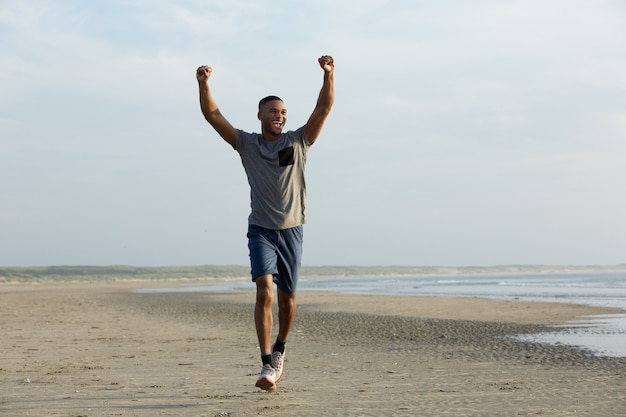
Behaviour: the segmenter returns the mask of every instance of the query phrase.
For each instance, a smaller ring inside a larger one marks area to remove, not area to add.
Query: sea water
[[[624,310],[624,314],[616,314],[585,317],[573,322],[560,326],[554,326],[554,332],[519,336],[519,340],[527,340],[550,344],[558,343],[572,345],[587,349],[598,355],[626,357],[626,272],[604,272],[602,273],[581,273],[509,275],[475,275],[355,278],[301,279],[297,287],[302,291],[330,291],[349,294],[359,294],[417,296],[474,297],[510,300],[571,303],[594,306],[618,308]],[[145,290],[151,292],[182,292],[240,290],[253,288],[251,282],[231,282],[189,287]]]
[[[626,273],[615,273],[500,275],[483,275],[443,277],[434,276],[426,277],[319,280],[303,281],[299,288],[306,290],[330,290],[344,293],[419,296],[474,297],[499,299],[544,302],[559,302],[593,306],[618,308],[624,310],[624,314],[617,314],[582,317],[575,321],[559,326],[554,326],[554,332],[526,335],[520,335],[517,339],[549,344],[565,344],[587,349],[600,356],[613,356],[626,357]]]

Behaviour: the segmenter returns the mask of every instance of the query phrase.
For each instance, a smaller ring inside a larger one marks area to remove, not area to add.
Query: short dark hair
[[[283,102],[283,100],[277,96],[271,95],[261,99],[259,102],[259,111],[261,110],[261,106],[267,102],[277,100]]]

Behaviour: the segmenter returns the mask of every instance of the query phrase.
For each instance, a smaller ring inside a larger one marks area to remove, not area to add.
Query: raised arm
[[[237,134],[235,129],[221,113],[217,105],[210,92],[209,83],[209,79],[213,68],[206,66],[202,66],[197,69],[196,76],[198,82],[199,88],[200,104],[201,110],[205,118],[222,138],[232,146],[235,147]]]
[[[329,114],[334,102],[334,59],[330,56],[322,56],[318,61],[321,67],[324,71],[324,78],[322,87],[315,107],[305,126],[305,130],[309,143],[314,143],[319,135],[326,119]]]

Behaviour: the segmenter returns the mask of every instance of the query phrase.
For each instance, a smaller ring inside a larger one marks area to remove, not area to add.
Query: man
[[[305,220],[306,191],[304,173],[307,150],[317,139],[334,102],[334,59],[329,56],[322,56],[318,61],[324,72],[323,83],[315,108],[305,125],[294,131],[283,132],[287,117],[286,106],[278,96],[268,96],[259,102],[258,118],[261,123],[261,133],[248,133],[233,127],[221,113],[210,92],[209,84],[212,68],[205,66],[198,67],[196,76],[199,86],[201,110],[205,118],[222,138],[239,153],[248,178],[251,191],[251,213],[249,217],[248,244],[250,255],[252,281],[256,283],[255,325],[262,359],[262,369],[255,385],[264,390],[276,390],[276,383],[282,378],[284,367],[285,346],[296,312],[295,294],[301,262],[303,227]],[[277,285],[279,327],[275,343],[271,344],[273,322],[272,309],[274,294],[273,283]]]

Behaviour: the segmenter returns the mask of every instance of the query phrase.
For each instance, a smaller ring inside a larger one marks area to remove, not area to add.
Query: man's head
[[[287,120],[287,111],[285,106],[283,100],[276,96],[267,96],[259,101],[259,106],[258,119],[261,121],[262,133],[265,139],[270,140],[278,139]]]
[[[272,95],[265,97],[260,100],[258,105],[259,107],[259,111],[261,111],[262,106],[263,106],[267,103],[273,101],[278,101],[283,102],[283,101],[280,97]]]

